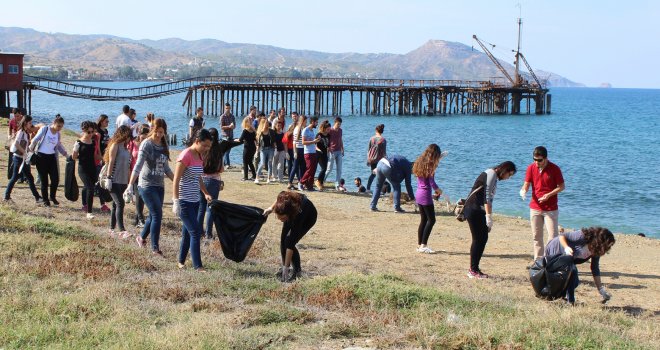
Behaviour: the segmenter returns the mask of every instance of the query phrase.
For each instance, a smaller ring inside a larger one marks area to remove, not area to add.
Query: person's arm
[[[45,133],[44,131],[46,127],[41,127],[37,132],[37,133],[30,143],[29,149],[33,152],[38,152],[37,146],[40,142],[43,137],[45,137]]]
[[[564,236],[563,234],[558,237],[560,244],[564,250],[565,254],[568,255],[573,256],[573,250],[569,245],[568,240],[565,234]]]
[[[550,192],[547,193],[539,198],[539,202],[542,203],[548,200],[552,197],[557,195],[558,193],[562,192],[565,188],[565,183],[562,182],[562,183],[558,185],[555,189]]]
[[[142,168],[146,160],[146,153],[145,148],[147,147],[146,140],[140,144],[138,152],[138,156],[135,165],[134,165],[132,174],[129,181],[129,189],[136,182],[138,178]]]
[[[180,161],[178,161],[175,168],[173,182],[173,199],[179,200],[179,187],[181,179],[181,178],[187,167],[187,166]]]
[[[267,217],[273,210],[275,205],[276,205],[277,201],[277,199],[271,206],[265,209],[264,208],[263,216]]]
[[[69,156],[64,146],[62,145],[61,140],[61,135],[58,131],[58,142],[55,148],[57,152],[58,152],[64,156],[65,157]]]
[[[405,184],[407,193],[411,200],[415,200],[415,197],[411,182],[411,176],[412,176],[410,171],[408,171],[405,176]]]
[[[174,174],[171,169],[168,161],[165,161],[164,166],[164,170],[167,177],[172,181],[174,181]]]
[[[16,136],[13,142],[14,146],[20,154],[26,155],[26,151],[21,144],[21,138],[22,140],[25,136],[25,132],[23,130],[19,130],[16,134]]]
[[[211,202],[213,199],[210,194],[209,194],[203,181],[201,175],[198,180],[200,185],[200,190],[204,195],[205,198],[207,202]]]

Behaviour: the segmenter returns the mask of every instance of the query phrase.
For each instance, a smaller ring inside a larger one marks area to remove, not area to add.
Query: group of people
[[[287,124],[285,108],[266,116],[253,107],[241,123],[241,136],[234,138],[235,120],[227,103],[218,128],[205,129],[202,107],[190,121],[187,148],[180,153],[173,171],[170,166],[166,120],[147,114],[147,123],[136,122],[136,111],[125,106],[116,120],[116,129],[111,138],[107,130],[108,117],[102,114],[96,122],[84,121],[81,125],[81,135],[72,148],[72,158],[78,161],[78,174],[83,184],[83,209],[91,220],[94,194],[100,174],[103,179],[102,187],[110,192],[112,204],[109,234],[126,239],[132,236],[124,224],[123,216],[126,201],[136,202],[136,223],[142,230],[136,237],[137,244],[142,248],[150,235],[152,254],[163,255],[159,245],[166,176],[173,182],[173,210],[183,224],[178,260],[179,267],[183,269],[189,252],[194,270],[204,271],[200,253],[201,237],[212,238],[213,214],[207,204],[217,198],[224,185],[220,174],[230,166],[229,155],[232,147],[243,144],[243,179],[260,183],[261,171],[266,171],[265,182],[287,183],[287,190],[280,193],[275,203],[263,212],[266,217],[273,211],[283,223],[281,242],[282,267],[280,277],[282,281],[292,281],[301,271],[300,257],[296,244],[316,222],[317,212],[311,201],[301,191],[323,190],[327,174],[336,166],[335,190],[346,191],[345,182],[341,177],[344,152],[342,118],[335,117],[333,124],[293,112]],[[563,253],[574,256],[577,264],[591,259],[593,278],[603,299],[610,299],[600,281],[599,258],[614,245],[614,237],[608,229],[590,228],[559,235],[557,196],[565,187],[561,169],[547,159],[547,150],[540,145],[533,150],[533,163],[528,166],[520,193],[523,200],[531,187],[530,215],[534,244],[534,258]],[[443,192],[434,179],[436,170],[445,154],[436,143],[429,145],[413,163],[401,155],[387,154],[387,142],[383,136],[384,124],[379,124],[369,142],[366,162],[371,172],[365,189],[359,177],[354,180],[358,192],[370,191],[374,179],[376,184],[370,203],[371,211],[379,211],[377,205],[385,186],[391,186],[395,213],[406,212],[401,206],[401,182],[405,183],[407,192],[420,215],[416,250],[421,253],[434,253],[427,243],[436,221],[434,203]],[[12,172],[5,194],[5,200],[9,201],[15,183],[24,177],[37,202],[47,206],[59,204],[56,195],[59,182],[58,155],[69,156],[59,137],[65,121],[59,114],[50,125],[33,126],[31,117],[17,111],[10,124]],[[498,181],[510,179],[518,170],[513,162],[505,161],[479,174],[465,203],[464,212],[471,234],[469,278],[489,278],[481,271],[480,264],[493,223],[493,204]],[[29,166],[35,162],[41,183],[41,194],[36,189]],[[567,294],[567,302],[574,302],[574,290],[578,283],[576,272]],[[413,192],[411,179],[413,174],[417,177],[417,190]],[[544,245],[543,226],[549,234],[548,245]],[[141,206],[147,205],[149,213],[145,221]]]

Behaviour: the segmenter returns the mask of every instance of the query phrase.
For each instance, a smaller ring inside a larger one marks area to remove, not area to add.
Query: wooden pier
[[[23,104],[31,107],[31,90],[39,90],[63,96],[104,101],[135,100],[155,98],[178,93],[186,93],[182,104],[189,116],[193,115],[197,107],[203,107],[207,115],[222,115],[224,103],[231,103],[235,114],[246,115],[252,105],[265,112],[283,107],[290,111],[311,115],[439,115],[462,114],[549,114],[551,98],[546,89],[534,84],[523,84],[515,87],[495,84],[489,81],[375,79],[338,78],[293,78],[281,77],[267,78],[240,76],[217,76],[193,78],[136,88],[120,89],[101,88],[35,77],[26,76],[22,97],[26,99]]]

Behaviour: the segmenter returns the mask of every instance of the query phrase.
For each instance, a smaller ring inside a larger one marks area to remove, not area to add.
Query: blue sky
[[[551,71],[588,86],[609,82],[615,87],[660,88],[660,76],[657,64],[660,60],[660,1],[547,1],[499,0],[444,1],[410,0],[342,0],[324,1],[280,0],[276,1],[256,0],[222,1],[199,0],[193,1],[152,1],[26,0],[9,2],[1,0],[4,14],[0,26],[33,28],[40,31],[76,34],[108,34],[135,39],[158,39],[176,37],[189,40],[211,38],[225,41],[264,44],[294,49],[305,49],[329,52],[377,52],[406,53],[420,46],[430,39],[440,39],[478,46],[472,40],[472,34],[498,46],[493,53],[500,59],[511,63],[513,59],[510,49],[515,48],[517,32],[516,18],[523,14],[523,52],[533,68]]]

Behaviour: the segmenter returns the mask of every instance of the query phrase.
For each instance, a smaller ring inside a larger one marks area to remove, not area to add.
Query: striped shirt
[[[179,184],[179,200],[187,202],[200,202],[200,187],[199,180],[203,173],[203,161],[197,153],[189,148],[187,148],[182,152],[181,152],[177,160],[186,167]]]

